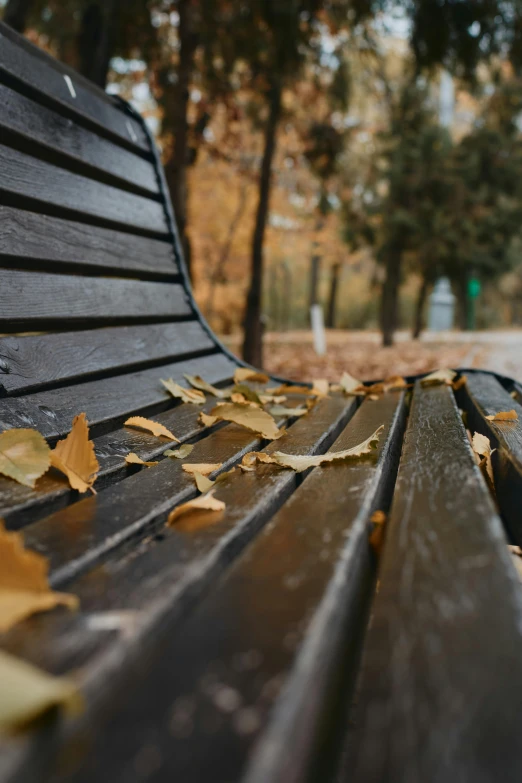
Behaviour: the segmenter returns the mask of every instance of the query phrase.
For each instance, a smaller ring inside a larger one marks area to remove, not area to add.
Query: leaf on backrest
[[[223,390],[216,387],[205,381],[199,375],[193,376],[185,373],[184,376],[187,380],[194,388],[203,392],[206,392],[218,398],[223,399],[229,398],[231,394],[230,390]]]
[[[36,480],[47,471],[51,463],[51,450],[42,435],[34,429],[10,429],[0,434],[0,473],[11,478],[24,485],[34,488]]]
[[[200,390],[194,389],[188,389],[183,387],[179,384],[171,379],[166,380],[161,380],[161,382],[167,390],[173,397],[181,399],[185,403],[200,405],[205,403],[206,399],[204,394]]]
[[[216,406],[211,412],[217,419],[232,422],[244,427],[267,439],[272,440],[280,438],[283,433],[278,429],[275,421],[272,416],[252,403],[224,403]]]
[[[0,732],[5,734],[18,731],[52,708],[60,706],[70,713],[77,713],[81,708],[82,700],[75,684],[67,679],[54,677],[22,660],[16,658],[2,651],[0,655],[0,692],[2,696],[0,700]]]
[[[73,419],[72,429],[65,439],[58,441],[55,448],[51,453],[51,465],[66,475],[72,488],[84,493],[92,487],[100,467],[94,451],[94,444],[89,438],[89,430],[85,413],[81,413]]]
[[[247,368],[237,368],[234,373],[234,380],[235,384],[239,384],[245,381],[249,381],[255,383],[267,383],[269,380],[269,376],[259,371],[253,369]]]
[[[56,592],[51,589],[48,582],[48,562],[45,557],[35,552],[25,549],[22,536],[18,533],[6,531],[2,521],[0,519],[0,632],[4,632],[17,623],[33,614],[51,609],[60,604],[74,609],[79,605],[76,596]]]
[[[124,426],[127,426],[145,430],[157,437],[164,437],[179,442],[179,439],[174,436],[172,432],[163,425],[152,420],[140,416],[136,416],[128,419],[124,422]]]

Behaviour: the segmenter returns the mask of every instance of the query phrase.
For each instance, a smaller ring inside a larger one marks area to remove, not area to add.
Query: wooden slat
[[[78,169],[87,169],[87,175],[104,180],[109,174],[136,188],[141,188],[154,194],[158,194],[158,182],[152,162],[143,158],[79,125],[73,123],[67,118],[5,86],[0,83],[0,103],[2,110],[0,117],[0,133],[10,132],[26,152],[39,156],[35,148],[35,142],[41,142],[49,152],[67,156],[63,165]]]
[[[362,685],[355,716],[354,758],[342,779],[359,783],[440,783],[444,781],[520,781],[522,774],[522,752],[518,724],[522,708],[522,606],[520,585],[510,558],[501,524],[472,453],[451,391],[443,387],[421,390],[417,386],[403,450],[363,667]]]
[[[232,376],[236,365],[221,353],[208,356],[169,364],[141,371],[83,383],[72,386],[44,391],[18,398],[0,400],[0,431],[14,427],[35,427],[47,438],[53,439],[64,436],[70,429],[73,417],[80,412],[85,412],[92,429],[92,435],[100,435],[119,425],[124,417],[139,413],[145,415],[172,407],[172,399],[161,384],[160,379],[170,377],[182,381],[184,373],[199,374],[212,383],[226,380]]]
[[[51,207],[70,214],[109,221],[128,226],[134,231],[141,230],[167,235],[167,226],[163,204],[158,201],[123,191],[117,188],[74,173],[12,148],[0,144],[0,170],[2,174],[0,188],[7,193],[23,199],[36,200],[41,203],[45,210]]]
[[[18,35],[0,23],[0,78],[21,84],[29,95],[61,109],[65,115],[74,117],[85,125],[105,130],[118,137],[130,148],[134,146],[148,152],[150,148],[146,134],[140,124],[133,118],[126,115],[115,105],[113,100],[88,82],[75,72],[63,65],[28,43],[23,37]],[[69,75],[76,96],[72,95],[64,76]]]
[[[56,264],[72,268],[91,268],[166,276],[178,274],[171,243],[167,242],[76,222],[0,205],[0,265],[5,265],[12,260],[18,265],[25,264],[42,268],[42,262],[46,262],[46,271]]]
[[[461,404],[467,412],[468,426],[472,432],[477,431],[487,436],[496,450],[492,458],[497,500],[511,535],[517,544],[522,545],[522,518],[521,514],[522,482],[522,406],[502,386],[492,375],[469,373],[466,386],[460,393]],[[514,422],[491,422],[486,419],[486,415],[493,415],[500,411],[508,411],[513,409],[518,413],[519,419]]]
[[[215,344],[197,320],[187,322],[111,328],[20,337],[16,336],[0,338],[0,385],[7,393],[32,391],[52,383],[83,379],[87,376],[110,370],[127,371],[140,365],[171,361],[193,353],[215,349]]]
[[[178,284],[140,281],[121,279],[86,277],[0,269],[0,328],[6,331],[22,327],[35,328],[42,324],[56,323],[63,327],[70,324],[89,322],[95,324],[140,318],[164,318],[189,316],[192,311],[183,287]]]

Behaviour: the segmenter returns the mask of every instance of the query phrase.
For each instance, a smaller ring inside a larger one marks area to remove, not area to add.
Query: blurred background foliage
[[[479,279],[483,290],[476,316],[479,328],[522,324],[522,119],[522,8],[518,0],[125,0],[0,0],[4,21],[108,91],[131,101],[146,118],[160,143],[178,226],[197,300],[214,328],[223,335],[243,333],[243,353],[250,362],[262,364],[262,332],[308,328],[310,303],[323,303],[327,326],[348,329],[381,328],[384,344],[391,344],[395,330],[408,327],[416,337],[423,329],[428,294],[437,278],[448,276],[457,299],[459,326],[469,327],[469,280]]]

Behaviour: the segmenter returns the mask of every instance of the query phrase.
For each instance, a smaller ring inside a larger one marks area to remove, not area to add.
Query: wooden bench
[[[225,472],[251,450],[282,448],[282,441],[268,444],[234,424],[201,429],[198,406],[177,403],[165,393],[159,378],[198,374],[213,384],[228,385],[237,365],[202,320],[187,284],[159,157],[145,125],[135,113],[0,25],[0,332],[0,428],[35,427],[53,444],[68,433],[74,414],[86,411],[101,468],[95,496],[77,494],[49,472],[33,490],[0,476],[0,513],[9,528],[22,531],[26,545],[50,557],[52,585],[80,596],[78,613],[56,610],[25,621],[0,637],[0,647],[52,673],[73,675],[85,697],[85,713],[75,718],[50,716],[31,731],[0,742],[0,782],[175,781],[182,783],[294,783],[354,781],[358,783],[519,783],[522,779],[522,594],[507,542],[522,544],[522,392],[514,381],[470,370],[467,385],[455,393],[445,386],[390,392],[373,401],[333,393],[302,418],[289,423],[283,450],[302,455],[351,447],[385,424],[375,457],[330,465],[302,475],[264,465],[252,473],[235,472],[218,487],[227,508],[220,523],[192,530],[165,527],[166,516],[177,504],[197,495],[192,479],[177,460],[162,457],[170,443],[121,425],[132,414],[152,416],[195,446],[190,462],[221,462]],[[495,502],[473,457],[459,408],[465,411],[470,429],[487,435],[494,444]],[[385,544],[379,564],[368,542],[370,516],[376,509],[390,511]],[[486,415],[514,407],[521,419],[511,424],[491,423]],[[123,457],[130,451],[160,464],[149,469],[128,466]]]

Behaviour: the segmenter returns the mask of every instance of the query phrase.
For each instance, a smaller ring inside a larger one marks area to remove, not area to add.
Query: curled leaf
[[[278,429],[275,421],[272,416],[252,403],[224,403],[216,406],[211,413],[217,419],[232,422],[244,427],[260,435],[265,439],[274,440],[280,438],[283,433]]]
[[[427,375],[423,378],[420,381],[421,386],[429,386],[445,384],[450,385],[452,384],[457,374],[455,371],[447,368],[443,368],[435,371]]]
[[[244,395],[240,393],[235,392],[231,394],[231,401],[234,403],[243,403],[248,402]]]
[[[272,403],[277,405],[281,404],[286,401],[287,397],[284,395],[277,395],[261,393],[259,396],[260,401],[264,405],[268,403]]]
[[[305,394],[309,395],[313,393],[312,388],[304,385],[283,384],[278,387],[266,389],[266,393],[273,395],[298,394]]]
[[[204,426],[209,427],[213,426],[217,422],[217,417],[207,414],[204,412],[200,412],[198,419],[199,423]]]
[[[247,401],[253,402],[258,405],[262,405],[262,402],[259,395],[245,383],[241,383],[235,385],[232,390],[232,400],[234,395],[239,394],[243,396]]]
[[[204,393],[197,389],[187,389],[171,379],[166,380],[161,380],[162,384],[173,397],[181,399],[185,403],[200,405],[205,403],[206,399]]]
[[[192,387],[203,392],[206,392],[218,398],[223,399],[230,398],[231,391],[226,389],[224,390],[220,389],[203,380],[199,375],[193,376],[188,374],[184,374],[185,379],[190,383]]]
[[[384,391],[386,392],[391,391],[395,391],[407,388],[408,384],[406,380],[403,376],[397,375],[392,375],[385,379],[383,383]]]
[[[362,381],[355,379],[349,372],[344,372],[341,377],[339,385],[340,389],[347,395],[358,394],[364,394],[364,391],[360,391],[362,385]]]
[[[89,430],[85,413],[81,413],[73,419],[72,429],[65,439],[58,441],[55,448],[51,453],[51,465],[66,475],[72,488],[82,493],[92,488],[99,469],[99,464],[95,454],[93,441],[89,440]]]
[[[135,464],[143,466],[148,466],[148,467],[157,465],[159,461],[145,461],[141,458],[134,452],[129,452],[125,457],[125,462],[128,464]]]
[[[172,526],[178,522],[182,517],[187,517],[203,511],[216,512],[222,512],[225,508],[225,503],[213,497],[214,489],[206,494],[182,504],[174,509],[169,515],[167,522],[167,526]]]
[[[491,449],[490,439],[478,432],[475,432],[471,440],[472,449],[476,457],[477,464],[482,468],[486,468],[486,473],[492,487],[494,484],[494,477],[492,465],[491,456],[494,453],[495,449]],[[478,457],[483,456],[482,460],[478,459]]]
[[[36,613],[46,611],[60,605],[75,609],[79,604],[76,596],[52,591],[48,581],[48,562],[45,557],[24,547],[22,536],[18,533],[6,531],[0,520],[0,632],[4,632],[20,621]]]
[[[237,368],[234,373],[234,380],[235,384],[239,384],[245,381],[248,381],[263,384],[269,382],[269,378],[266,374],[256,370],[248,368]]]
[[[198,490],[202,493],[206,493],[211,490],[215,483],[216,482],[212,480],[198,471],[194,471],[192,474],[196,484]]]
[[[182,465],[182,470],[188,473],[193,473],[197,472],[205,476],[206,476],[217,470],[222,467],[222,463],[186,463]]]
[[[277,417],[289,418],[294,417],[298,417],[308,414],[308,408],[296,407],[291,408],[284,407],[280,405],[275,405],[269,411],[272,416]]]
[[[509,411],[500,411],[493,415],[489,415],[484,418],[490,421],[514,421],[518,420],[518,413],[513,409]]]
[[[182,459],[190,455],[194,448],[194,445],[186,443],[182,445],[177,449],[169,449],[164,452],[164,455],[171,458]]]
[[[124,422],[124,426],[127,426],[145,430],[157,437],[163,437],[179,442],[179,439],[174,436],[172,432],[163,425],[155,421],[139,416],[131,417]]]
[[[36,480],[48,470],[51,460],[51,450],[42,435],[37,430],[20,428],[22,429],[10,429],[0,433],[0,473],[15,480],[23,485],[34,488]]]
[[[339,460],[358,457],[370,453],[378,442],[381,431],[385,428],[382,424],[378,429],[363,442],[351,448],[337,452],[328,452],[324,454],[312,456],[304,455],[294,455],[277,452],[270,454],[263,452],[250,452],[244,456],[241,465],[244,470],[252,470],[256,462],[270,463],[279,465],[280,467],[293,469],[298,473],[323,464]]]
[[[324,379],[317,379],[313,381],[312,393],[319,397],[324,397],[328,395],[329,391],[329,384],[328,380]]]

